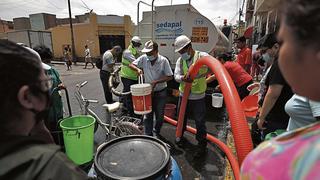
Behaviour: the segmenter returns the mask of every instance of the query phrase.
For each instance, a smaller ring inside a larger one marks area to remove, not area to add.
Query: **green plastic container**
[[[265,136],[265,141],[270,140],[273,138],[278,136],[285,132],[288,132],[286,130],[282,129],[277,129],[276,131],[269,133]]]
[[[78,116],[74,116],[67,118],[63,119],[60,123],[60,127],[62,128],[65,147],[66,153],[67,155],[75,164],[80,165],[88,162],[92,160],[93,159],[94,137],[94,129],[95,119],[91,116],[84,115],[80,115]]]

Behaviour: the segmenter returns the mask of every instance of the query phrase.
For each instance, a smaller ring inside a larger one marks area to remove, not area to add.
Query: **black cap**
[[[258,45],[259,44],[258,46],[262,48],[267,48],[269,49],[273,47],[274,45],[274,44],[278,43],[275,33],[271,33],[266,35],[259,41]]]

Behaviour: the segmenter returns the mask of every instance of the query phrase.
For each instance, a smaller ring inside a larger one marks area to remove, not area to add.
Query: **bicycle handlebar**
[[[75,96],[78,101],[80,105],[80,108],[83,110],[84,107],[85,112],[89,114],[94,117],[99,125],[108,133],[109,133],[109,129],[107,128],[109,125],[101,121],[99,117],[95,113],[95,112],[90,109],[89,106],[90,103],[96,103],[100,102],[98,100],[94,100],[88,99],[83,96],[81,92],[81,88],[87,84],[88,82],[89,81],[85,81],[81,83],[76,85],[77,89],[75,92]]]
[[[81,87],[85,86],[88,82],[89,81],[85,81],[81,83],[80,86]]]
[[[89,81],[85,81],[80,84],[77,84],[76,87],[78,87],[78,88],[75,93],[79,93],[77,95],[82,101],[83,102],[95,103],[99,103],[99,101],[95,99],[88,99],[83,96],[81,92],[81,88],[85,86],[88,82]]]
[[[112,93],[117,96],[124,96],[129,95],[131,94],[130,90],[129,92],[125,92],[125,93],[117,91],[113,84],[113,78],[116,78],[117,75],[121,69],[121,67],[117,67],[119,68],[116,68],[114,72],[112,73],[111,74],[108,81],[108,85]]]
[[[86,100],[90,103],[99,103],[99,101],[97,100]]]

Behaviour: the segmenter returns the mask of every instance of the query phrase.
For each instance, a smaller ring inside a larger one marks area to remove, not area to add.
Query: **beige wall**
[[[133,36],[134,29],[134,25],[131,20],[130,16],[126,15],[124,17],[124,28],[126,33],[125,34],[125,43],[127,48],[130,43],[131,39]]]
[[[13,26],[11,29],[10,24],[10,23],[4,20],[1,20],[0,18],[0,33],[3,33],[8,32],[13,30]]]
[[[84,57],[84,46],[87,44],[91,52],[91,57],[96,57],[100,56],[99,41],[99,35],[125,35],[125,42],[126,48],[129,44],[132,36],[133,30],[133,25],[130,16],[124,16],[124,24],[122,25],[116,24],[118,25],[107,24],[109,25],[103,24],[97,24],[97,16],[94,14],[90,14],[90,23],[83,23],[73,24],[74,37],[75,45],[75,52],[77,57]],[[63,49],[64,45],[70,45],[71,47],[71,43],[70,30],[69,25],[58,26],[50,29],[52,33],[52,40],[55,58],[63,58]]]
[[[75,48],[75,52],[77,57],[84,57],[84,46],[87,44],[90,50],[93,57],[99,56],[100,55],[99,48],[99,41],[96,31],[97,33],[97,26],[93,23],[80,23],[78,24],[73,24],[74,38]],[[71,46],[70,25],[62,25],[64,26],[59,26],[49,29],[52,33],[52,40],[54,51],[54,55],[57,59],[63,57],[63,48],[66,44]]]

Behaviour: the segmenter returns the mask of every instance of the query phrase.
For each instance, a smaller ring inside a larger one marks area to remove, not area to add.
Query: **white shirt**
[[[131,62],[135,61],[136,59],[129,49],[126,49],[123,53],[123,58],[124,58]]]
[[[135,61],[132,63],[138,67],[143,69],[145,81],[146,83],[150,83],[154,81],[158,80],[164,77],[165,76],[172,76],[173,74],[168,60],[164,56],[160,55],[159,54],[154,65],[152,65],[150,61],[148,59],[146,53],[135,60]],[[154,91],[158,91],[162,90],[167,87],[167,83],[165,82],[161,82],[163,83],[157,83],[154,89]]]
[[[85,48],[85,56],[86,58],[90,58],[91,57],[90,50],[88,47],[86,50]]]
[[[285,106],[285,110],[286,112],[290,117],[287,129],[289,131],[306,126],[313,123],[317,122],[317,117],[320,117],[320,102],[313,101],[301,96],[294,94],[292,98],[288,100],[288,101]]]

